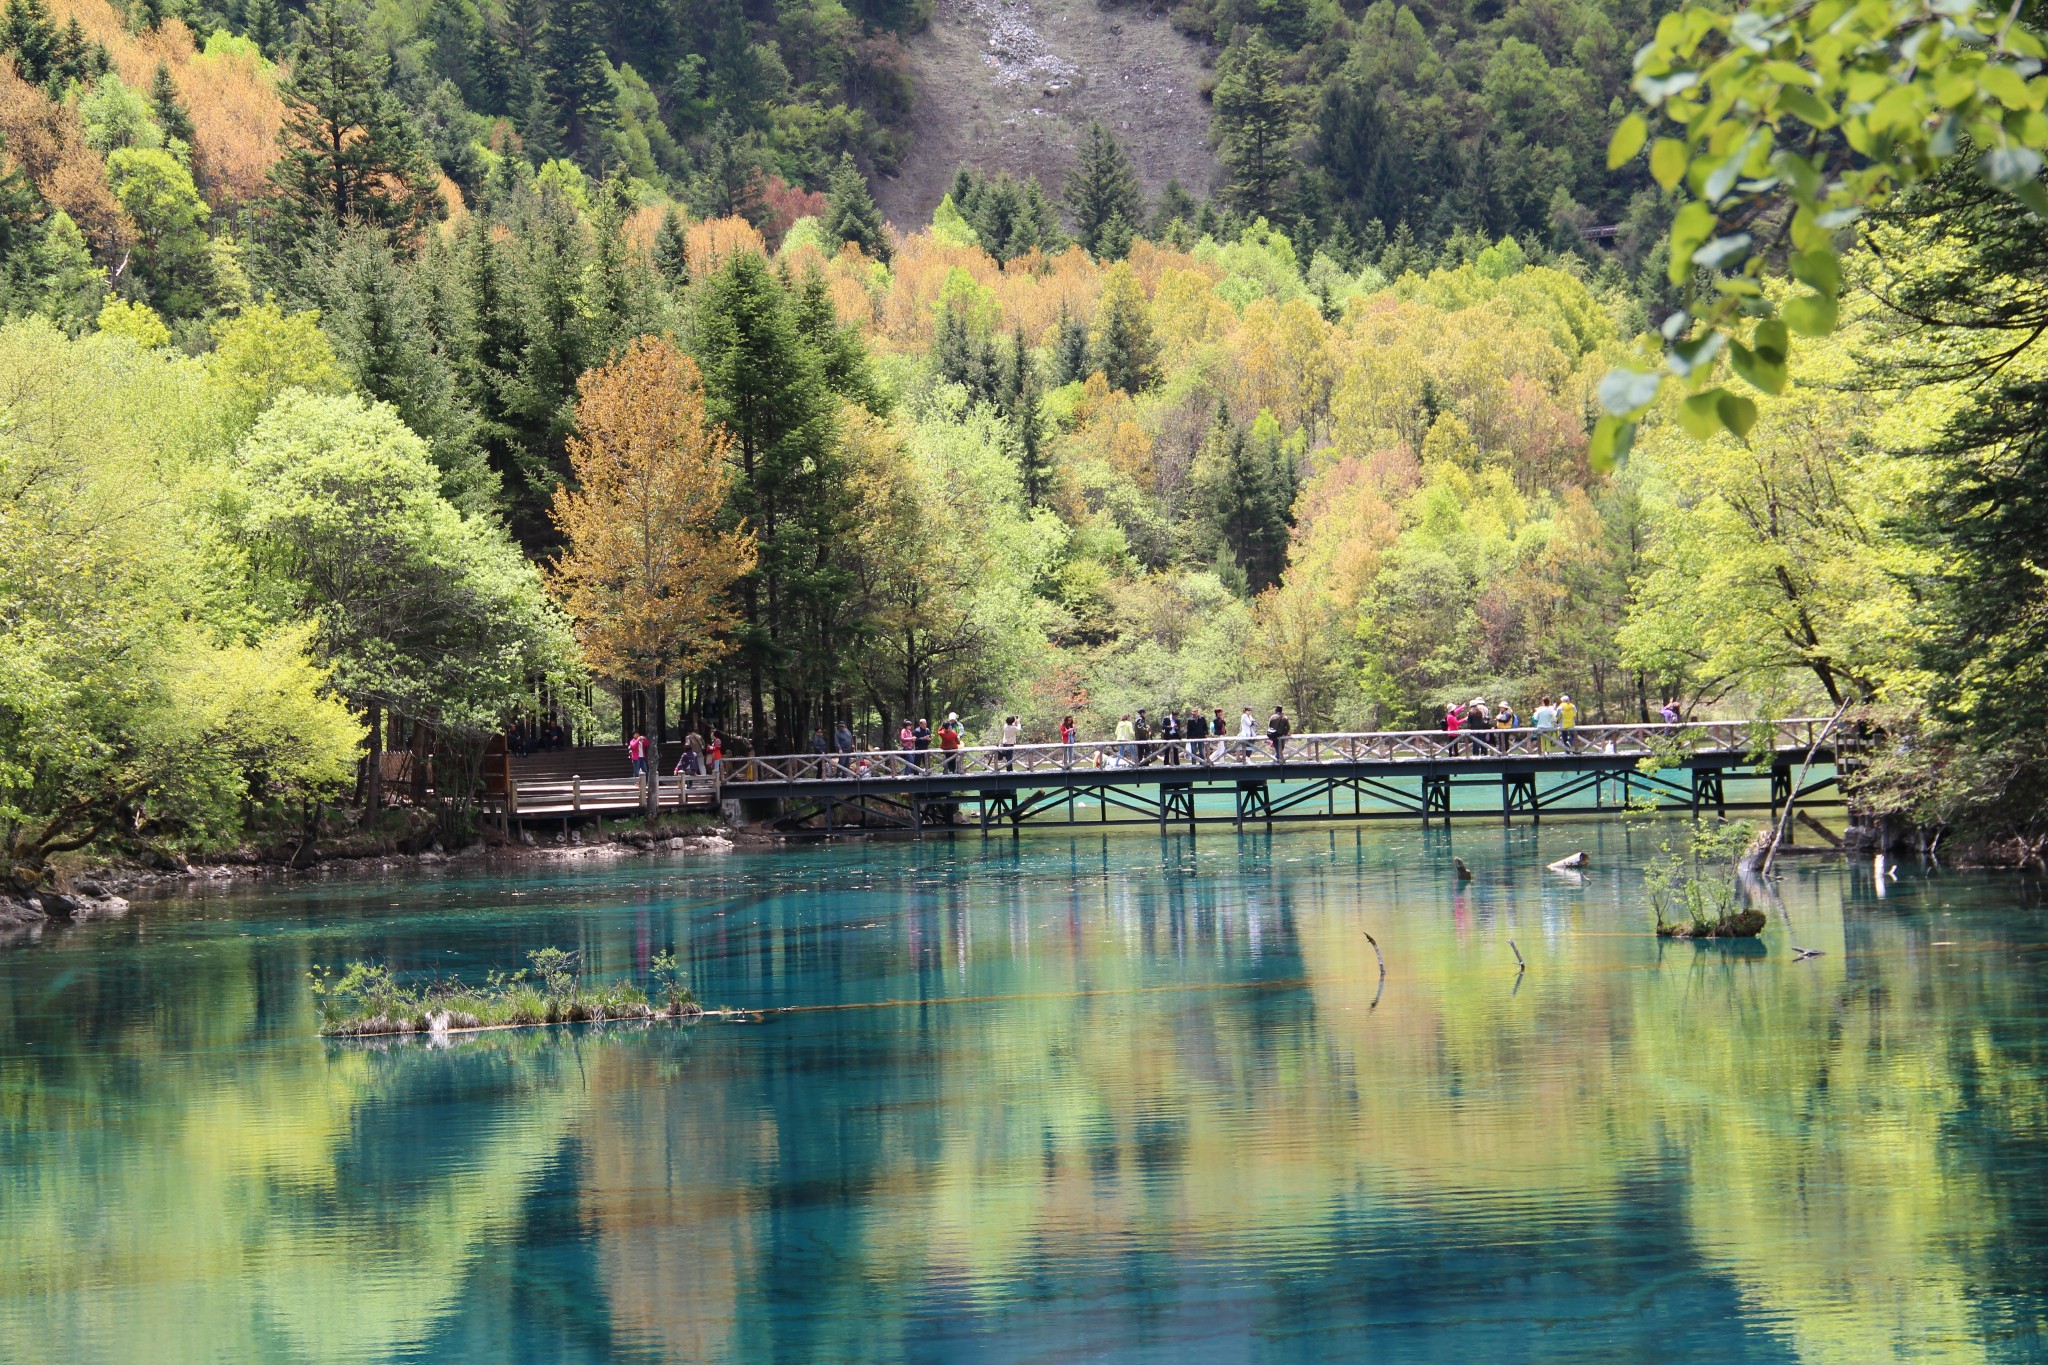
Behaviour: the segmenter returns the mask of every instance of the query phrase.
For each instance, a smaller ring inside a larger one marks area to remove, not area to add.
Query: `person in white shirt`
[[[1248,704],[1243,707],[1238,728],[1238,751],[1241,762],[1248,762],[1259,733],[1256,719],[1251,708]]]
[[[1001,730],[999,756],[1005,770],[1014,771],[1014,749],[1019,740],[1021,728],[1016,715],[1010,715],[1005,718]]]

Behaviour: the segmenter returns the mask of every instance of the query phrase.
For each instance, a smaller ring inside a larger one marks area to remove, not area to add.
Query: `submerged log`
[[[1813,832],[1818,834],[1837,850],[1843,847],[1843,839],[1835,834],[1805,811],[1798,811],[1796,818],[1798,823]]]
[[[1588,864],[1588,855],[1582,850],[1549,864],[1549,870],[1560,871],[1574,871],[1584,869]]]
[[[1458,881],[1463,882],[1471,881],[1474,875],[1469,867],[1460,857],[1454,856],[1452,860],[1456,871]]]

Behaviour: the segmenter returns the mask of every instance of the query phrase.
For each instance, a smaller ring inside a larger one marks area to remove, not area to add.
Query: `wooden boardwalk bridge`
[[[1615,812],[1633,803],[1686,811],[1772,810],[1839,788],[1836,750],[1826,720],[1578,726],[1569,731],[1389,732],[1289,736],[1278,756],[1266,738],[1087,743],[971,748],[727,758],[718,777],[718,799],[782,831],[823,834],[970,826],[1016,831],[1028,825],[1234,824],[1353,819],[1453,820]]]

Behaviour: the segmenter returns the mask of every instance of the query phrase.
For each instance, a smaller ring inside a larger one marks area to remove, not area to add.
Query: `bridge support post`
[[[1169,820],[1185,820],[1192,834],[1195,824],[1194,799],[1194,788],[1192,783],[1162,784],[1159,790],[1159,819],[1161,834],[1165,832]]]
[[[1524,774],[1503,774],[1503,825],[1511,824],[1511,815],[1517,811],[1529,811],[1533,823],[1540,824],[1540,807],[1538,807],[1534,773]]]
[[[1017,798],[1014,792],[991,791],[986,790],[979,792],[979,822],[983,837],[987,837],[991,822],[1008,822],[1011,826],[1014,837],[1019,823]]]
[[[1235,826],[1241,830],[1247,818],[1263,818],[1268,829],[1271,825],[1272,809],[1267,785],[1264,781],[1254,782],[1239,781],[1237,785]]]
[[[1702,807],[1710,803],[1716,808],[1717,815],[1725,818],[1725,798],[1722,769],[1693,768],[1692,773],[1692,811],[1697,817]]]
[[[1773,821],[1777,819],[1780,809],[1784,806],[1789,805],[1792,799],[1792,771],[1788,766],[1774,765],[1770,775],[1770,802]]]
[[[1434,816],[1441,814],[1446,831],[1450,828],[1451,802],[1451,790],[1448,775],[1426,774],[1423,780],[1423,827],[1427,831]]]

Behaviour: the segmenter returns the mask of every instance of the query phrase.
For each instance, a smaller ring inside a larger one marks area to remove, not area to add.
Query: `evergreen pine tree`
[[[70,15],[56,40],[54,79],[68,86],[72,82],[90,82],[110,69],[110,59],[104,47],[88,39],[77,15]]]
[[[1109,271],[1098,303],[1096,360],[1110,387],[1136,396],[1155,379],[1158,353],[1149,322],[1144,296],[1128,264],[1120,263]]]
[[[828,241],[856,243],[869,258],[886,262],[889,258],[889,250],[880,215],[867,186],[850,153],[844,153],[829,182],[827,211],[822,226]]]
[[[616,125],[616,113],[607,65],[601,43],[601,17],[595,0],[556,0],[542,29],[542,45],[546,66],[544,84],[566,154],[593,170],[600,159],[604,133]]]
[[[1053,350],[1053,383],[1059,386],[1083,380],[1090,374],[1088,329],[1085,323],[1071,316],[1063,303],[1059,315]]]
[[[140,0],[134,10],[134,20],[142,31],[154,32],[159,29],[166,14],[164,0]]]
[[[491,115],[508,115],[512,113],[513,73],[514,61],[506,47],[493,32],[489,23],[477,27],[467,63],[471,78],[464,95],[479,112]]]
[[[1042,408],[1042,384],[1022,327],[1014,330],[1006,366],[1003,405],[1017,435],[1020,478],[1027,506],[1043,506],[1050,494],[1052,470],[1044,439],[1044,420]]]
[[[155,68],[148,92],[148,99],[153,113],[166,138],[178,140],[190,146],[194,140],[194,129],[189,113],[180,100],[178,90],[165,62],[159,61]]]
[[[1089,128],[1075,164],[1067,176],[1063,194],[1074,224],[1074,236],[1090,253],[1101,257],[1102,234],[1113,218],[1121,215],[1127,228],[1142,219],[1142,205],[1136,179],[1128,158],[1100,122],[1093,122]]]
[[[881,416],[890,409],[889,398],[872,371],[860,326],[841,324],[822,271],[812,267],[795,287],[785,286],[790,296],[791,314],[797,328],[819,359],[820,371],[828,390]]]
[[[541,75],[537,70],[523,69],[520,81],[523,91],[518,122],[527,161],[536,166],[563,155],[566,150],[562,131],[557,120],[556,107],[550,99]]]
[[[1153,240],[1165,240],[1173,224],[1190,222],[1197,214],[1197,205],[1178,180],[1170,179],[1155,205],[1148,231]]]
[[[276,57],[286,45],[286,30],[277,0],[247,0],[244,10],[244,34],[267,56]]]
[[[406,245],[445,210],[437,191],[437,171],[388,82],[388,60],[374,43],[362,15],[340,0],[313,0],[289,73],[279,88],[286,112],[278,137],[281,153],[269,174],[276,191],[273,204],[292,241],[302,241],[322,222],[340,230],[358,222],[387,232]]]
[[[591,194],[591,269],[586,292],[590,315],[592,354],[599,359],[613,357],[639,329],[634,326],[634,315],[640,312],[640,286],[645,284],[637,258],[629,257],[624,225],[633,205],[624,176],[616,171],[607,175]]]
[[[1218,546],[1218,561],[1233,566],[1243,574],[1247,593],[1255,594],[1277,582],[1284,564],[1290,530],[1291,480],[1284,477],[1276,438],[1255,439],[1231,419],[1227,407],[1221,404],[1197,465],[1197,513]]]
[[[545,541],[534,521],[544,503],[535,498],[528,475],[534,461],[510,410],[525,344],[512,270],[505,260],[506,249],[493,240],[493,225],[479,214],[466,222],[453,263],[466,314],[466,326],[451,356],[465,406],[478,417],[477,439],[507,495],[515,533],[530,544]],[[540,499],[552,496],[552,483],[540,490]]]
[[[934,370],[941,380],[962,385],[966,389],[971,403],[1000,401],[1004,387],[1002,366],[992,339],[979,333],[971,323],[963,306],[956,302],[941,307],[936,318],[933,351]]]
[[[1058,210],[1035,175],[1026,177],[1022,187],[1021,229],[1029,234],[1030,244],[1048,254],[1057,253],[1067,245],[1066,236],[1061,226]]]
[[[793,743],[803,714],[836,683],[839,658],[834,643],[859,626],[846,618],[851,585],[833,555],[850,515],[850,493],[831,433],[831,399],[819,358],[799,327],[780,282],[759,255],[740,251],[700,285],[693,349],[703,371],[707,415],[721,423],[732,438],[738,477],[728,497],[729,512],[757,536],[758,565],[738,587],[744,624],[736,633],[757,746],[768,739],[768,702],[774,696],[776,721],[784,743]]]
[[[713,126],[703,168],[693,187],[696,206],[705,218],[739,216],[753,223],[762,216],[763,173],[759,162],[733,120],[722,112]]]
[[[493,504],[496,484],[475,445],[476,421],[464,403],[450,361],[430,323],[428,301],[412,271],[399,259],[381,234],[361,227],[344,235],[338,249],[312,270],[310,282],[321,309],[321,324],[358,387],[366,395],[391,404],[409,428],[425,439],[442,474],[443,495],[472,511],[484,511]]]
[[[657,271],[673,290],[681,290],[690,284],[690,275],[686,229],[681,213],[671,203],[665,210],[655,238],[652,256]]]
[[[59,32],[51,18],[45,0],[8,0],[4,21],[0,23],[0,49],[13,56],[17,73],[30,84],[43,85],[56,75],[59,62]]]
[[[1358,222],[1399,220],[1407,209],[1396,155],[1398,147],[1379,102],[1377,92],[1347,78],[1337,78],[1328,83],[1317,108],[1314,160],[1330,179],[1338,198]]]
[[[1213,96],[1216,133],[1221,157],[1231,177],[1226,197],[1245,216],[1278,217],[1291,167],[1288,145],[1294,131],[1292,100],[1285,83],[1279,53],[1256,28],[1249,37],[1233,43],[1218,63],[1218,77]]]
[[[588,291],[591,269],[589,235],[575,205],[564,195],[549,191],[534,196],[526,218],[518,224],[514,297],[519,311],[519,342],[514,379],[508,390],[507,411],[519,430],[536,512],[547,503],[566,469],[565,452],[569,402],[579,375],[597,361]]]
[[[1100,260],[1109,261],[1121,260],[1128,255],[1133,238],[1132,225],[1120,211],[1112,215],[1099,232],[1094,253]]]
[[[1411,270],[1419,272],[1427,268],[1427,254],[1416,242],[1414,233],[1406,221],[1398,223],[1379,259],[1378,268],[1390,283]]]

